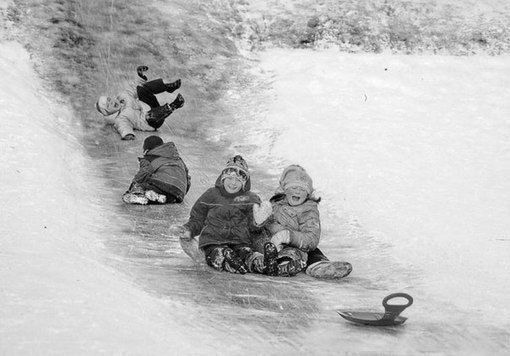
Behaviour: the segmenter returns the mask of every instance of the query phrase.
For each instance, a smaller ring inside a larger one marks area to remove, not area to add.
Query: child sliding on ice
[[[123,202],[134,204],[163,203],[180,203],[189,189],[191,182],[187,166],[181,158],[174,143],[170,142],[164,143],[160,137],[152,135],[146,138],[143,145],[144,156],[139,158],[140,168],[138,172],[135,176],[128,191],[123,196]]]
[[[321,230],[318,203],[320,199],[313,197],[313,184],[312,180],[305,170],[299,165],[291,165],[285,169],[280,179],[278,192],[269,202],[265,202],[260,205],[254,205],[253,211],[255,223],[259,226],[263,225],[268,232],[271,240],[264,244],[264,249],[268,274],[282,276],[292,276],[298,273],[307,266],[308,252],[316,249],[320,239]]]
[[[204,251],[207,264],[217,270],[243,274],[249,272],[264,273],[263,255],[252,250],[251,246],[250,233],[257,229],[253,223],[252,207],[254,203],[260,203],[260,198],[249,190],[251,185],[247,164],[241,156],[237,155],[229,160],[217,179],[214,187],[208,189],[197,201],[192,208],[188,222],[181,227],[179,232],[181,240],[190,240],[199,234],[199,248]]]
[[[131,89],[122,91],[114,97],[106,96],[100,96],[96,104],[96,109],[104,116],[108,123],[113,124],[123,140],[133,140],[135,137],[133,130],[148,131],[154,131],[161,127],[167,117],[174,111],[184,105],[184,99],[181,94],[178,94],[175,100],[171,103],[160,105],[155,95],[165,92],[172,93],[180,87],[181,83],[180,79],[170,83],[164,83],[162,79],[147,81],[147,77],[142,73],[149,68],[145,66],[138,66],[137,71],[139,76],[136,88],[136,92]],[[116,114],[113,118],[109,116]]]

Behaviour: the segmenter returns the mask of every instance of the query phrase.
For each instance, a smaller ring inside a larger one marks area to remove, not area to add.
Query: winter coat
[[[260,204],[260,198],[255,194],[250,191],[250,180],[249,177],[243,189],[239,192],[234,194],[230,194],[225,191],[220,175],[217,179],[214,187],[207,190],[197,201],[192,208],[189,220],[185,225],[190,231],[193,237],[199,235],[199,247],[204,248],[205,246],[227,244],[235,245],[242,244],[251,244],[250,233],[254,233],[261,230],[254,225],[252,211],[254,202]]]
[[[191,180],[189,174],[187,166],[181,158],[175,145],[173,142],[167,142],[147,152],[143,157],[139,158],[140,168],[133,180],[134,183],[148,183],[157,187],[163,192],[175,196],[178,202],[182,201],[189,189]]]
[[[133,130],[146,131],[155,131],[155,129],[149,125],[146,120],[146,115],[150,108],[148,105],[139,100],[135,91],[129,90],[125,90],[117,95],[117,100],[119,100],[121,107],[118,112],[106,118],[107,121],[114,126],[122,138],[124,138],[129,134],[134,134]]]
[[[321,230],[318,204],[315,200],[309,199],[297,206],[290,206],[286,200],[284,194],[271,199],[273,207],[273,213],[272,217],[264,227],[269,231],[271,235],[283,230],[288,230],[290,233],[290,241],[289,246],[295,247],[305,252],[313,251],[319,244]]]

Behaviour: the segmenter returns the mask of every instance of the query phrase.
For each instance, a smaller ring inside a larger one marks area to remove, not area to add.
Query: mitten
[[[145,76],[143,72],[148,71],[149,68],[146,66],[138,66],[137,68],[137,72],[138,76],[144,80],[145,81],[147,81],[147,77]]]
[[[268,201],[263,201],[260,205],[255,203],[253,206],[253,214],[254,220],[256,225],[261,225],[271,216],[272,212],[272,206],[270,202]]]
[[[286,245],[290,243],[290,232],[287,230],[283,230],[278,232],[272,236],[271,241],[276,247],[278,251],[278,252],[282,250],[284,246],[282,245]]]

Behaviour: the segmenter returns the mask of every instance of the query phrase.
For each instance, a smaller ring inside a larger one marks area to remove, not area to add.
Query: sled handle
[[[413,304],[413,298],[409,295],[405,293],[394,293],[387,296],[383,299],[382,304],[385,309],[385,313],[383,317],[385,319],[395,319],[400,313]],[[396,305],[388,304],[389,299],[390,300],[394,298],[403,298],[407,299],[408,303],[406,304]]]

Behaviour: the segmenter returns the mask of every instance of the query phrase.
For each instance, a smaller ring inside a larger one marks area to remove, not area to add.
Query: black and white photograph
[[[0,0],[0,355],[510,355],[510,0]]]

